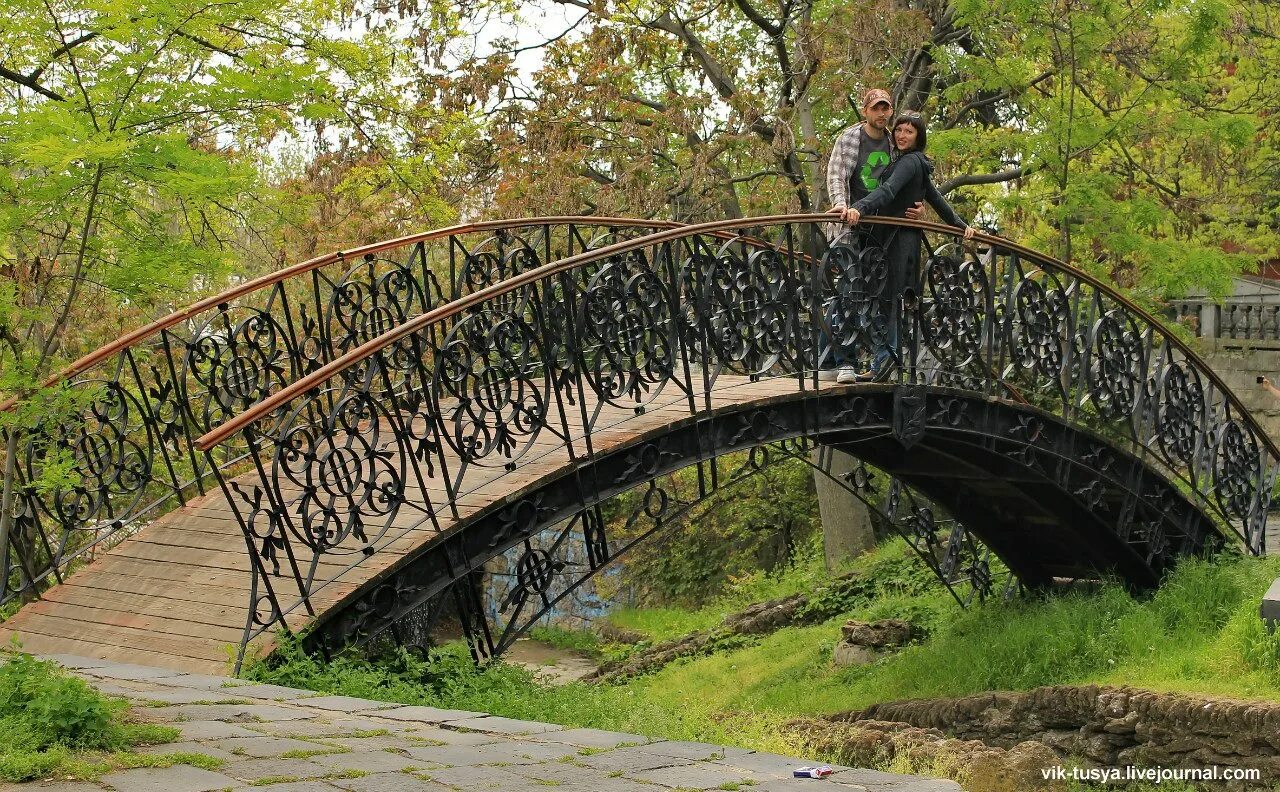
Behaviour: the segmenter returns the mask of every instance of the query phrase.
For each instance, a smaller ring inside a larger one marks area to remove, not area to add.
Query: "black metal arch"
[[[114,543],[156,517],[215,487],[215,471],[235,471],[244,467],[247,450],[243,443],[229,443],[211,455],[197,452],[195,438],[355,348],[432,309],[561,258],[681,224],[664,221],[603,217],[542,217],[462,224],[320,256],[241,284],[163,317],[85,356],[44,384],[59,389],[57,398],[80,406],[78,414],[47,421],[19,438],[14,538],[0,558],[0,604],[32,595],[57,581],[75,560]],[[62,465],[69,458],[78,483],[47,492],[29,486],[50,461]],[[22,408],[14,398],[0,404],[0,411]]]
[[[319,619],[315,639],[329,646],[382,631],[538,527],[566,520],[665,471],[751,446],[803,436],[849,450],[942,505],[1029,586],[1114,573],[1137,589],[1154,585],[1178,555],[1202,552],[1232,538],[1259,553],[1280,453],[1238,401],[1179,337],[1105,284],[1064,264],[994,237],[980,254],[954,245],[954,229],[885,219],[860,247],[825,247],[817,230],[824,216],[798,215],[737,221],[656,232],[516,274],[405,322],[295,382],[196,441],[208,453],[233,436],[246,447],[257,477],[223,483],[251,551],[255,586],[245,640],[285,624],[343,571],[318,576],[320,560],[350,559],[355,568],[414,529],[440,532],[408,557],[426,559],[407,577],[404,557]],[[832,390],[815,371],[836,349],[865,357],[897,335],[891,349],[900,363],[889,385]],[[505,498],[476,515],[462,503],[476,487],[529,487],[518,475],[549,448],[565,455],[564,474],[537,488],[537,498]],[[885,234],[918,234],[924,271],[918,284],[900,294],[886,294]],[[603,440],[620,417],[665,409],[670,417],[622,454]],[[750,407],[724,407],[728,390],[763,387]],[[524,567],[528,577],[545,578],[545,560],[535,554]]]
[[[791,444],[791,457],[802,456],[817,442],[845,451],[927,496],[939,519],[953,513],[964,527],[943,542],[931,537],[937,529],[902,530],[941,577],[956,570],[927,549],[969,542],[970,585],[982,596],[992,591],[991,573],[980,547],[990,547],[1024,586],[1047,587],[1056,580],[1119,578],[1135,589],[1152,588],[1177,557],[1221,548],[1222,538],[1213,525],[1175,486],[1134,457],[1112,448],[1103,438],[1032,407],[982,399],[953,389],[921,386],[872,386],[834,389],[721,410],[699,421],[680,424],[598,457],[476,515],[464,525],[406,557],[363,593],[321,616],[309,630],[304,645],[324,651],[371,640],[421,610],[438,611],[443,596],[453,596],[478,658],[500,653],[542,610],[496,639],[486,627],[482,609],[465,587],[493,559],[520,547],[520,601],[546,596],[556,564],[547,552],[528,543],[553,526],[565,525],[560,542],[572,537],[581,547],[601,548],[559,593],[560,597],[613,562],[607,527],[597,514],[600,503],[635,488],[647,488],[646,512],[651,519],[669,522],[696,503],[759,469],[748,465],[722,483],[705,476],[695,499],[683,502],[657,482],[683,467],[772,444]],[[843,481],[850,491],[866,499],[865,486]],[[885,514],[890,507],[873,502]]]

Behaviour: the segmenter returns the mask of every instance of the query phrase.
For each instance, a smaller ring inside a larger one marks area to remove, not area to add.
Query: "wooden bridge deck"
[[[0,641],[17,635],[27,651],[49,654],[61,653],[213,674],[227,673],[245,628],[251,579],[244,536],[222,492],[217,489],[158,519],[43,594],[43,600],[29,604],[0,627]],[[562,441],[544,432],[511,473],[500,467],[469,467],[457,497],[460,519],[557,474],[571,463]],[[358,556],[325,557],[316,578],[341,575],[311,595],[318,614],[332,608],[404,554],[433,540],[434,528],[408,529],[396,526],[378,544],[380,552],[343,572]],[[641,413],[605,405],[590,434],[596,451],[614,448],[652,430],[689,417],[687,396],[670,385]],[[755,382],[740,376],[721,376],[711,392],[712,410],[795,393],[800,385],[793,379],[768,379]],[[290,576],[273,580],[283,598],[297,591]],[[436,478],[427,493],[437,505],[446,501],[442,482]],[[305,625],[305,613],[299,608],[287,619],[294,630]],[[570,436],[578,442],[584,434],[580,418],[570,425]],[[257,481],[255,473],[240,478],[247,485]],[[406,492],[410,499],[423,493],[412,487]],[[448,515],[441,515],[442,527],[449,528]]]

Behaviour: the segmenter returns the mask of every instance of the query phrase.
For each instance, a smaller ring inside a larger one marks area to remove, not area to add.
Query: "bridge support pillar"
[[[874,527],[870,511],[865,504],[826,475],[815,473],[815,483],[823,534],[823,543],[826,566],[829,571],[835,571],[837,567],[875,546]],[[854,471],[859,461],[849,454],[832,449],[822,449],[813,451],[813,459],[817,464],[820,451],[830,455],[830,473],[833,478]]]

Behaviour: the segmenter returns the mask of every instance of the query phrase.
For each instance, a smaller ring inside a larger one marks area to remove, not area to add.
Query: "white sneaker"
[[[839,384],[849,384],[858,382],[858,373],[853,366],[846,365],[840,367],[837,373],[836,380]]]
[[[838,376],[838,372],[836,368],[825,368],[817,370],[817,378],[819,381],[830,382],[836,381]]]

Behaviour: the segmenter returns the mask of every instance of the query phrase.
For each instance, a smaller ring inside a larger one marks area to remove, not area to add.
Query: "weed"
[[[559,627],[549,626],[540,626],[532,628],[529,632],[529,638],[549,645],[559,649],[579,651],[591,655],[597,655],[600,650],[600,642],[598,637],[589,631],[581,630],[570,630]]]
[[[280,758],[287,759],[304,759],[316,756],[350,753],[351,749],[344,747],[333,746],[324,748],[310,749],[301,749],[291,750],[281,754]]]

